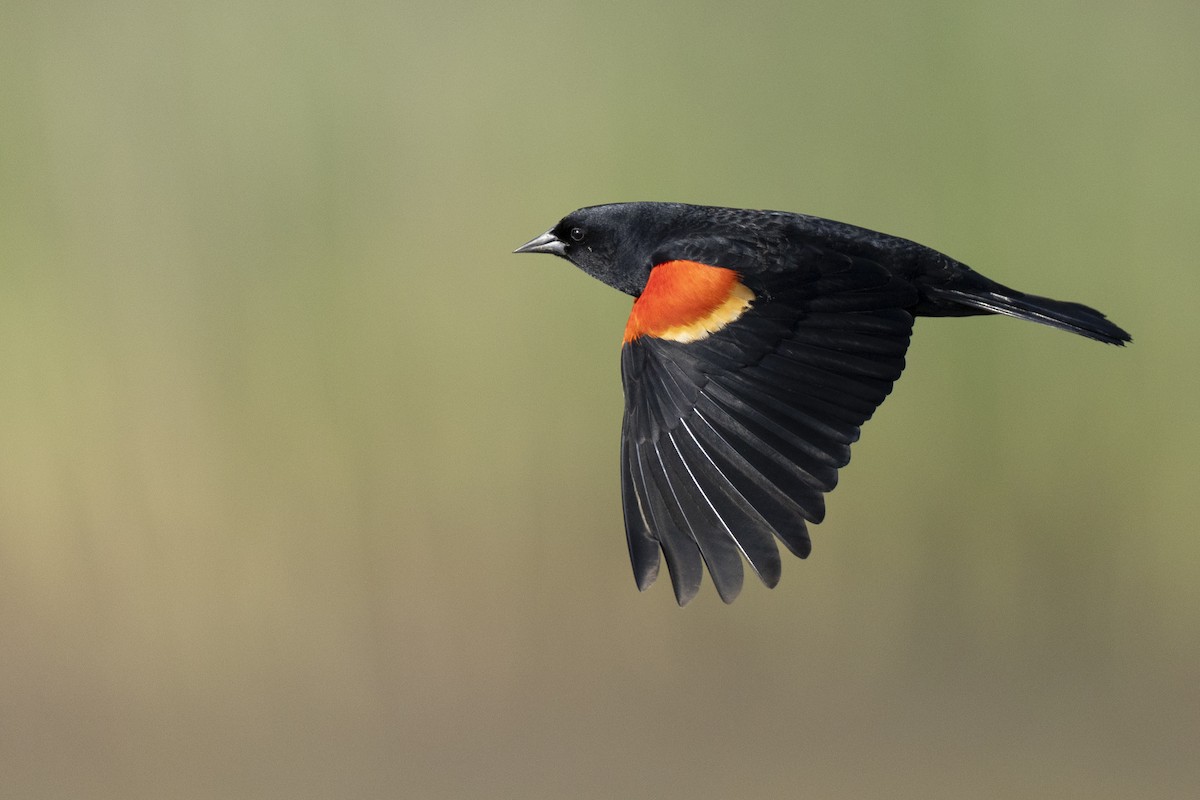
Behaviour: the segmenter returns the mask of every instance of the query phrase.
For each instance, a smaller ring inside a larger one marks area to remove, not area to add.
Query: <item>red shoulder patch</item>
[[[754,298],[753,292],[740,282],[738,273],[732,270],[689,261],[672,261],[654,266],[642,294],[635,300],[624,334],[624,342],[628,343],[642,336],[651,336],[685,343],[702,339],[740,317],[749,307]]]

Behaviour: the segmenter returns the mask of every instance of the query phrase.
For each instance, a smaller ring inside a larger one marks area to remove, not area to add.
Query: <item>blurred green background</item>
[[[0,11],[0,765],[5,796],[28,798],[271,798],[1190,797],[1200,787],[1200,545],[1197,221],[1200,217],[1200,7],[1194,2],[816,4],[267,2],[17,2]],[[708,588],[682,612],[664,582],[639,595],[627,566],[618,496],[619,342],[630,301],[555,259],[509,254],[576,206],[638,198],[801,210],[907,236],[944,250],[1005,284],[1102,308],[1137,340],[1124,351],[1009,319],[923,320],[918,326],[906,374],[859,443],[806,563],[791,559],[775,592],[753,584],[728,608]]]

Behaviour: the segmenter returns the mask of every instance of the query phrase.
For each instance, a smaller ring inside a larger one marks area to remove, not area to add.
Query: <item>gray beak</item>
[[[566,247],[565,243],[556,237],[552,232],[549,231],[535,238],[513,251],[515,253],[549,253],[560,256],[564,256],[566,251]]]

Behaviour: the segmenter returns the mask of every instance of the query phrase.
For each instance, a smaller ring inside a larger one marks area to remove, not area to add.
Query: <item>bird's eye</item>
[[[573,227],[568,234],[573,242],[579,242],[583,240],[585,233],[583,229],[579,227]]]

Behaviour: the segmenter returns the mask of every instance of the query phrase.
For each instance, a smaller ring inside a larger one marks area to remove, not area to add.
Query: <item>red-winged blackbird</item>
[[[1119,346],[1132,338],[1093,308],[1014,291],[923,245],[851,225],[800,214],[663,203],[624,203],[581,208],[514,252],[557,254],[605,283],[636,298],[625,330],[621,364],[626,404],[621,443],[622,494],[628,547],[637,584],[643,591],[658,575],[660,549],[665,556],[677,601],[681,606],[696,596],[706,564],[721,599],[731,603],[742,587],[744,557],[768,588],[779,582],[781,568],[775,537],[802,559],[812,550],[806,524],[823,520],[825,493],[833,489],[861,427],[888,394],[902,370],[915,316],[1005,315],[1037,322]]]

